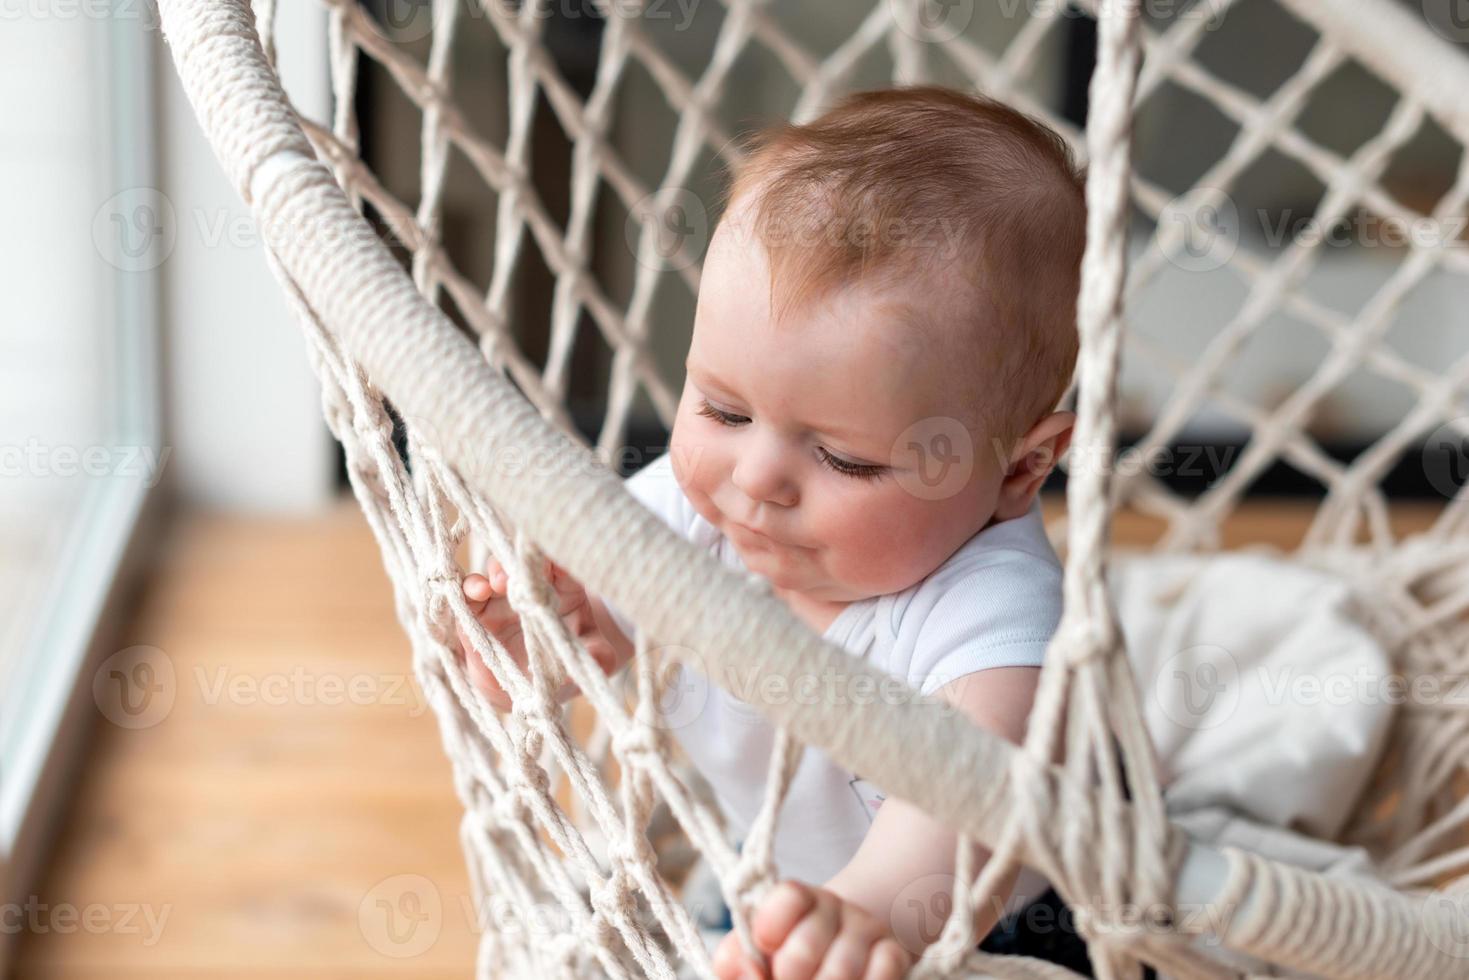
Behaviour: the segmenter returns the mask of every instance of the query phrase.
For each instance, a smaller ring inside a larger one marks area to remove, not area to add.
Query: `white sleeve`
[[[1008,550],[975,555],[975,559],[943,570],[926,580],[902,612],[895,634],[900,655],[907,654],[907,682],[926,696],[947,683],[974,671],[1007,666],[1042,666],[1047,645],[1060,621],[1063,594],[1061,567],[1025,552]]]
[[[666,453],[623,481],[624,486],[639,502],[678,534],[685,537],[689,536],[696,513],[678,485],[673,474],[670,455]],[[603,597],[603,603],[617,625],[631,641],[634,637],[634,628],[630,619],[621,613],[608,598]]]

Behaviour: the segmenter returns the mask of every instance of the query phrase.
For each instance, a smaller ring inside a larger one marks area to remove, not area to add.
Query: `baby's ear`
[[[1073,436],[1076,417],[1074,413],[1068,411],[1052,413],[1041,419],[1021,438],[1011,459],[1007,473],[1002,482],[996,512],[996,519],[1006,520],[1023,515],[1029,508],[1036,494],[1069,447]]]

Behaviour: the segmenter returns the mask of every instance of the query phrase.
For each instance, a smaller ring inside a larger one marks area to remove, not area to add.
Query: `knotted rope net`
[[[1326,226],[1358,207],[1393,221],[1453,221],[1469,199],[1469,70],[1461,53],[1404,9],[1380,0],[1281,0],[1294,25],[1313,37],[1306,59],[1262,94],[1214,73],[1197,51],[1232,0],[1163,22],[1142,19],[1136,2],[1015,5],[993,38],[950,31],[922,1],[890,0],[859,11],[854,30],[831,50],[815,51],[770,3],[721,0],[711,46],[694,72],[642,2],[595,3],[604,24],[587,92],[566,79],[544,38],[548,0],[436,0],[424,12],[427,59],[352,0],[327,1],[334,112],[324,121],[294,111],[273,70],[275,1],[161,0],[163,23],[180,76],[223,166],[264,229],[268,254],[305,330],[328,424],[345,449],[350,484],[380,544],[420,684],[435,711],[465,811],[460,832],[478,902],[501,901],[477,954],[479,976],[712,976],[704,939],[679,893],[696,857],[716,878],[747,950],[749,910],[775,879],[772,849],[778,811],[804,745],[813,745],[960,830],[952,909],[913,976],[1070,977],[1057,965],[976,952],[972,918],[1018,861],[1040,869],[1077,910],[1098,976],[1137,977],[1144,962],[1176,977],[1235,977],[1263,961],[1331,977],[1439,977],[1469,975],[1469,940],[1452,879],[1464,869],[1469,712],[1463,704],[1403,705],[1382,767],[1342,837],[1371,851],[1382,880],[1333,880],[1235,849],[1202,847],[1169,823],[1133,676],[1105,582],[1113,512],[1127,506],[1164,522],[1159,551],[1210,551],[1246,491],[1267,467],[1283,462],[1326,488],[1296,558],[1357,582],[1398,671],[1449,683],[1469,665],[1469,495],[1453,493],[1424,532],[1396,535],[1382,484],[1393,464],[1437,429],[1467,435],[1469,353],[1426,365],[1400,354],[1388,336],[1396,315],[1431,278],[1469,274],[1469,253],[1457,241],[1409,242],[1391,276],[1349,312],[1324,302],[1302,284],[1323,255],[1321,239],[1299,234],[1268,258],[1241,248],[1219,262],[1239,279],[1243,301],[1191,359],[1123,326],[1196,225],[1266,153],[1290,159],[1325,187],[1315,217]],[[740,59],[756,51],[794,94],[789,117],[803,121],[876,69],[895,85],[952,77],[1043,119],[1088,162],[1088,240],[1077,320],[1083,347],[1073,392],[1079,422],[1067,468],[1065,614],[1049,650],[1025,745],[1015,748],[920,699],[853,706],[759,704],[779,729],[763,809],[739,852],[723,835],[717,807],[674,751],[661,710],[667,665],[687,650],[744,669],[753,682],[871,669],[816,637],[766,590],[675,536],[628,496],[610,469],[640,397],[669,425],[677,397],[653,355],[656,292],[665,279],[697,289],[699,258],[660,252],[662,224],[704,160],[740,166],[740,149],[720,107]],[[1147,470],[1076,464],[1117,454],[1120,370],[1142,362],[1174,382],[1137,449],[1165,447],[1207,401],[1251,434],[1236,465],[1199,496],[1180,495]],[[1169,191],[1134,168],[1130,140],[1163,90],[1182,91],[1230,121],[1236,134],[1183,195]],[[406,203],[363,160],[355,94],[367,58],[421,116],[418,202]],[[1223,386],[1240,351],[1281,312],[1318,333],[1330,347],[1311,376],[1268,410]],[[637,619],[638,655],[622,677],[607,678],[562,623],[540,565],[547,555]],[[1338,461],[1307,432],[1321,401],[1354,372],[1370,372],[1407,392],[1411,406],[1356,459]],[[1348,65],[1373,73],[1395,98],[1383,127],[1348,154],[1314,139],[1298,118],[1318,85]],[[496,199],[492,273],[486,288],[469,278],[444,242],[443,199],[451,166],[467,166]],[[526,632],[528,677],[475,621],[459,588],[467,550],[502,561]],[[642,179],[612,136],[621,93],[638,76],[677,117],[669,154],[656,184]],[[1037,66],[1078,11],[1098,24],[1085,133],[1061,116]],[[1453,184],[1424,210],[1388,191],[1382,177],[1397,153],[1427,125],[1462,151]],[[485,92],[456,90],[455,40],[470,16],[504,51],[500,138],[490,138],[467,111]],[[594,447],[577,429],[568,402],[574,350],[588,328],[610,349],[605,408]],[[565,221],[557,221],[533,178],[531,131],[541,97],[572,145]],[[627,212],[638,259],[627,298],[616,298],[594,272],[598,206],[612,200]],[[516,265],[533,251],[556,281],[547,324],[527,332],[513,303]],[[491,710],[452,653],[457,626],[516,703],[509,714]],[[1230,914],[1205,921],[1178,914],[1187,902],[1213,902]],[[554,698],[566,676],[586,694],[579,713]],[[550,907],[559,913],[553,936],[531,914]],[[526,354],[526,335],[546,336],[544,357]],[[974,843],[994,853],[977,871]],[[393,442],[401,420],[408,461]]]

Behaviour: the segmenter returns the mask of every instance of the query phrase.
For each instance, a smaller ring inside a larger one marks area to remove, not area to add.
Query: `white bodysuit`
[[[928,696],[947,682],[978,670],[1007,666],[1041,666],[1046,647],[1061,617],[1063,568],[1045,533],[1038,500],[1024,516],[995,524],[976,534],[924,580],[902,591],[854,602],[844,608],[822,636]],[[847,683],[840,677],[812,678],[790,690],[752,691],[722,673],[723,687],[695,668],[683,667],[665,704],[666,723],[714,791],[737,841],[747,833],[760,806],[776,730],[747,701],[767,697],[868,700],[895,696],[894,692]],[[807,746],[778,819],[774,856],[780,876],[820,886],[842,869],[862,842],[885,795],[880,787],[832,761],[823,750]],[[629,491],[678,534],[714,552],[727,566],[747,571],[729,540],[696,512],[676,483],[667,453],[625,481]],[[1044,879],[1026,870],[1014,894],[1017,903],[1034,898],[1045,888]],[[631,639],[633,624],[609,603],[608,611]]]

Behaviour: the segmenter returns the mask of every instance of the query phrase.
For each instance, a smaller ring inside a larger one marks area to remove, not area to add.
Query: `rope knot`
[[[512,607],[518,610],[526,610],[532,608],[544,608],[554,611],[559,607],[554,591],[549,584],[537,576],[523,571],[509,576],[506,593]]]
[[[657,759],[661,755],[655,734],[649,727],[638,725],[629,725],[624,727],[613,736],[613,749],[619,759],[630,761],[635,759],[641,763],[647,760]]]
[[[730,892],[739,906],[754,907],[774,883],[774,871],[768,864],[757,865],[750,861],[748,853],[737,865],[730,876],[729,883]]]
[[[458,568],[451,569],[441,569],[433,573],[421,572],[417,577],[423,621],[432,625],[437,618],[441,609],[447,607],[449,598],[461,589],[462,575]]]

